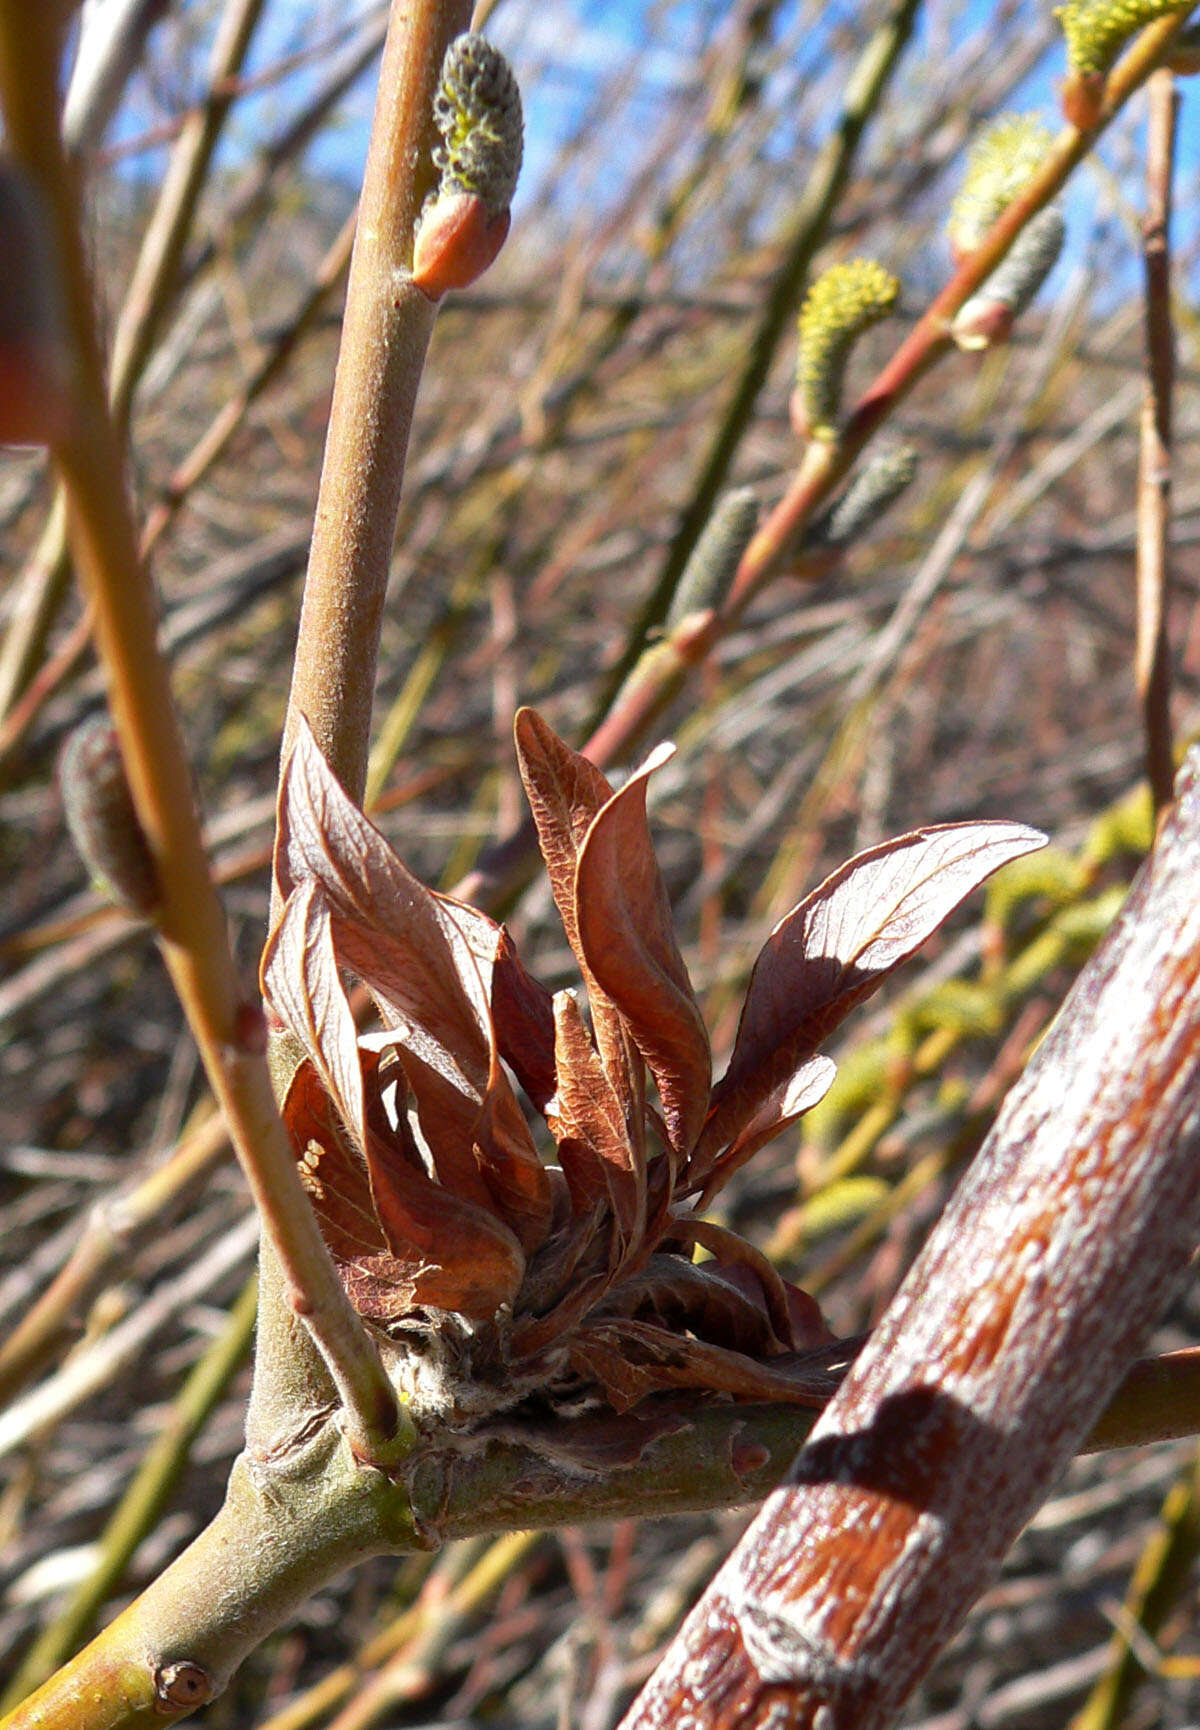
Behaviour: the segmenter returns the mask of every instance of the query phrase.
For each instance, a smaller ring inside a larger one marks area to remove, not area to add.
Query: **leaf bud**
[[[1001,117],[984,132],[971,149],[962,186],[953,202],[947,231],[955,258],[960,259],[975,251],[1003,211],[1020,194],[1042,162],[1053,138],[1049,130],[1032,116],[1018,114]]]
[[[79,853],[92,876],[117,902],[134,912],[149,915],[160,902],[161,894],[152,854],[134,806],[114,729],[108,719],[99,717],[76,728],[60,755],[59,778],[67,827]]]
[[[878,521],[914,480],[919,462],[917,451],[911,445],[897,443],[884,446],[874,451],[852,480],[846,491],[830,513],[822,538],[829,544],[844,545],[852,542]]]
[[[413,280],[431,299],[438,299],[447,289],[468,286],[494,261],[508,233],[511,201],[521,166],[523,143],[522,105],[516,79],[505,57],[480,35],[469,33],[458,36],[447,48],[434,104],[434,117],[442,142],[433,154],[440,182],[423,209],[414,240]]]
[[[832,266],[813,282],[800,313],[796,388],[792,401],[792,419],[797,431],[815,438],[834,439],[845,369],[853,344],[864,330],[886,317],[894,308],[900,289],[899,281],[874,260],[856,259]]]
[[[726,493],[719,499],[686,564],[670,606],[666,623],[668,632],[689,615],[717,607],[723,601],[747,545],[757,526],[759,512],[756,497],[750,488],[741,488]]]
[[[1008,339],[1016,320],[1031,303],[1057,261],[1064,244],[1066,229],[1061,211],[1054,205],[1039,212],[1025,227],[1002,262],[958,312],[951,327],[955,342],[964,350],[982,349]]]

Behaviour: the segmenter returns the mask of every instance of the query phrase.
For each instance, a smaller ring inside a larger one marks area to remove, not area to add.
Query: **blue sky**
[[[503,0],[488,31],[514,60],[526,91],[527,149],[516,214],[540,197],[543,179],[558,150],[614,71],[628,67],[631,79],[630,112],[653,130],[666,95],[694,79],[698,41],[728,9],[714,0]],[[1140,202],[1140,159],[1133,140],[1140,128],[1140,99],[1102,146],[1097,168],[1086,166],[1072,178],[1065,204],[1074,245],[1111,245],[1116,292],[1131,286],[1137,268],[1127,216]],[[277,0],[268,7],[251,56],[252,72],[313,40],[329,37],[374,9],[371,0]],[[367,76],[341,105],[336,125],[325,130],[308,157],[311,168],[353,184],[361,171],[374,93],[374,79]],[[1200,197],[1200,128],[1195,119],[1200,79],[1183,85],[1176,248],[1191,259],[1195,283]],[[239,105],[231,123],[226,161],[251,148],[273,132],[298,98],[297,78]],[[930,0],[919,40],[909,51],[911,76],[920,76],[922,59],[956,31],[971,33],[992,14],[984,0]],[[820,12],[820,29],[796,34],[799,0],[780,8],[780,30],[793,30],[794,59],[811,62],[814,77],[820,77],[827,31],[852,28],[855,8],[835,1]],[[1055,84],[1061,57],[1054,53],[1025,82],[1012,106],[1040,110],[1052,126],[1058,117]],[[165,153],[154,151],[130,161],[129,172],[160,175]],[[146,124],[149,109],[143,100],[123,122],[127,134]],[[589,168],[596,181],[603,176],[602,163]],[[629,140],[634,155],[645,140]]]

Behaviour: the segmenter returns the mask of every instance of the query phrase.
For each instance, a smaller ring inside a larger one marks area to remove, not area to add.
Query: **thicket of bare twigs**
[[[496,267],[440,311],[420,392],[383,627],[366,806],[412,871],[443,890],[467,883],[510,923],[527,965],[554,988],[575,976],[548,892],[493,851],[525,812],[511,744],[515,709],[530,702],[576,744],[610,712],[617,671],[662,637],[653,597],[708,476],[774,507],[800,460],[787,409],[795,367],[794,313],[816,266],[875,257],[902,280],[898,311],[854,349],[850,402],[912,328],[952,268],[944,228],[969,145],[1000,112],[1052,109],[1061,49],[1047,11],[1024,0],[905,9],[768,0],[597,8],[498,0],[487,27],[518,68],[531,144],[512,234]],[[720,1218],[765,1249],[846,1336],[877,1320],[1082,962],[1108,926],[1153,832],[1143,765],[1162,738],[1136,680],[1139,417],[1147,386],[1142,218],[1151,197],[1142,91],[1069,183],[1065,256],[1009,343],[949,356],[901,405],[886,431],[918,452],[917,478],[886,516],[836,552],[786,563],[653,725],[680,748],[654,780],[652,828],[717,1056],[728,1054],[750,964],[777,919],[848,854],[920,824],[995,817],[1041,826],[1055,851],[966,912],[838,1036],[839,1082],[818,1109],[756,1157],[721,1196]],[[214,1511],[241,1440],[249,1374],[252,1211],[148,925],[100,896],[66,841],[55,761],[63,740],[104,702],[77,593],[55,541],[53,480],[41,454],[11,452],[0,470],[5,637],[0,645],[0,848],[3,856],[0,1351],[0,1669],[29,1683],[55,1666],[189,1540]],[[112,119],[76,73],[95,257],[120,358],[137,506],[208,839],[240,966],[250,983],[266,929],[278,751],[334,366],[353,191],[330,173],[330,138],[356,139],[387,8],[192,3],[147,6]],[[435,1554],[364,1563],[266,1641],[203,1718],[214,1726],[613,1725],[747,1519],[741,1513],[463,1541]],[[1086,1457],[1073,1466],[906,1715],[914,1727],[1186,1726],[1200,1715],[1193,1561],[1200,1539],[1198,1455],[1188,1440]],[[1196,727],[1200,231],[1193,91],[1179,84],[1194,140],[1174,167],[1173,300],[1150,299],[1176,341],[1168,629],[1176,737]],[[148,299],[135,298],[178,164],[198,157],[196,202]],[[843,109],[866,43],[891,20],[903,44],[856,137]],[[1200,1314],[1186,1291],[1154,1340],[1160,1351],[1192,1341]],[[247,43],[214,69],[213,34],[240,13]],[[65,1266],[79,1277],[42,1328],[37,1301]],[[805,202],[840,142],[844,160],[817,218]]]

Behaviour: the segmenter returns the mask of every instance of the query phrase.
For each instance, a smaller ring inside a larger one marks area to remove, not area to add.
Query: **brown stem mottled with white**
[[[1193,890],[1200,865],[1200,753],[1192,753],[1179,780],[1177,803],[1109,938],[1084,972],[911,1273],[802,1452],[787,1484],[773,1492],[745,1539],[689,1618],[623,1729],[876,1730],[890,1724],[998,1567],[1007,1549],[1083,1439],[1189,1262],[1200,1220],[1200,912]]]

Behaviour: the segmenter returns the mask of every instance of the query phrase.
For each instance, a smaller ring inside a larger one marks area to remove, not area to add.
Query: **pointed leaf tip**
[[[671,1147],[678,1158],[687,1156],[704,1121],[711,1078],[709,1041],[675,937],[669,899],[652,846],[646,810],[648,776],[673,754],[673,746],[659,746],[623,787],[596,814],[585,839],[576,870],[575,915],[581,949],[598,984],[619,1010],[657,1084]]]

